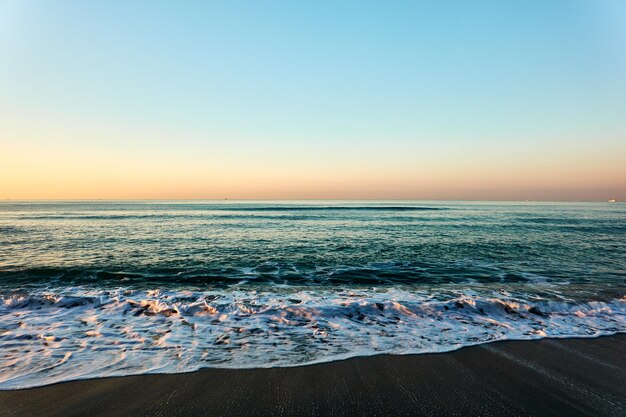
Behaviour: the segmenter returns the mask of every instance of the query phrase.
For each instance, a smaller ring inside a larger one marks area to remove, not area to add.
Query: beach
[[[422,201],[338,202],[327,201],[251,202],[123,202],[10,202],[0,204],[0,246],[10,250],[0,252],[0,416],[270,416],[557,415],[624,416],[626,411],[626,206],[594,203],[518,203]]]
[[[626,416],[626,83],[626,1],[308,2],[0,1],[0,416],[161,416]]]
[[[306,366],[262,369],[205,369],[189,373],[144,375],[71,381],[38,388],[0,392],[0,416],[153,416],[162,415],[259,416],[324,415],[347,416],[476,415],[490,416],[515,415],[569,415],[617,416],[626,414],[626,334],[590,339],[547,339],[531,341],[505,341],[464,348],[450,353],[413,355],[380,355]]]

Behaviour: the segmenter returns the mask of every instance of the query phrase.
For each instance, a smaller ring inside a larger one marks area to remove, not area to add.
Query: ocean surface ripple
[[[497,340],[554,337],[589,337],[626,332],[626,206],[622,204],[403,202],[223,202],[4,202],[0,208],[0,389],[22,388],[82,378],[161,372],[184,372],[208,366],[234,368],[294,366],[363,355],[440,352]]]

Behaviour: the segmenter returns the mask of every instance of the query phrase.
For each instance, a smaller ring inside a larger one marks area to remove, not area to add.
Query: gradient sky
[[[0,0],[0,199],[77,198],[234,198],[489,199],[605,200],[609,198],[626,199],[626,4],[623,0],[435,1],[223,1],[219,2],[121,1],[58,1]]]

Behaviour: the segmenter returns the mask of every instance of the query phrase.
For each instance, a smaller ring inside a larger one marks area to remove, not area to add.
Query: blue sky
[[[626,3],[619,1],[569,1],[297,2],[292,1],[164,2],[0,1],[0,115],[2,137],[11,150],[12,174],[20,177],[4,183],[7,198],[68,197],[98,197],[85,192],[89,182],[75,179],[91,175],[104,191],[103,197],[215,197],[231,193],[235,197],[392,198],[385,190],[397,190],[399,198],[472,198],[472,189],[477,198],[541,198],[547,193],[563,192],[558,198],[598,198],[606,193],[626,195],[626,172],[615,167],[626,155]],[[88,168],[107,164],[131,171],[130,190],[117,195],[109,192],[123,185],[117,177],[107,183]],[[46,149],[71,169],[49,180],[23,167],[44,162]],[[461,194],[454,186],[476,165],[480,166]],[[150,171],[158,179],[165,168],[168,187],[150,183]],[[188,194],[171,194],[171,190],[191,183]],[[593,181],[572,182],[572,175],[591,176]],[[555,165],[559,168],[550,181],[540,182]],[[94,162],[87,167],[76,163],[76,157]],[[366,175],[374,187],[357,181]],[[508,182],[489,182],[489,178],[509,178]],[[136,166],[143,168],[142,175],[133,173]],[[49,195],[40,190],[58,190]]]

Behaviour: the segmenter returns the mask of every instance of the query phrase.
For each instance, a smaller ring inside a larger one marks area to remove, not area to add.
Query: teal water
[[[298,202],[222,202],[0,202],[0,388],[17,388],[86,377],[155,372],[180,372],[207,366],[236,367],[290,366],[379,353],[415,353],[445,351],[494,340],[603,335],[626,331],[626,204],[612,203],[348,202],[324,201]]]

